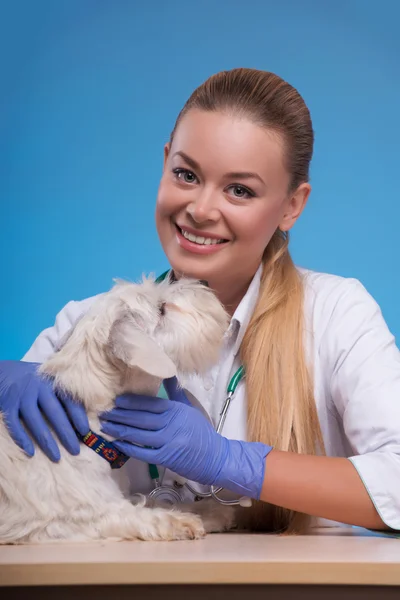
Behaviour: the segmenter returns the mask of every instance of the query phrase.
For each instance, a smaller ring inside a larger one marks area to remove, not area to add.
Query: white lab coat
[[[382,520],[390,527],[400,530],[400,353],[375,301],[358,280],[300,269],[305,287],[306,350],[314,366],[314,386],[315,398],[327,455],[349,458],[358,472]],[[184,387],[195,397],[214,423],[225,398],[228,381],[239,365],[238,350],[257,298],[261,272],[261,266],[231,321],[220,362],[202,380],[194,377],[184,382]],[[43,331],[22,360],[42,362],[55,351],[61,339],[93,302],[94,297],[78,302],[69,302],[57,316],[54,326]],[[223,432],[227,438],[246,440],[246,406],[245,383],[241,381],[227,417]],[[123,468],[128,470],[131,483],[131,492],[149,493],[153,486],[145,464],[131,458]],[[173,484],[174,474],[166,470],[163,483]]]

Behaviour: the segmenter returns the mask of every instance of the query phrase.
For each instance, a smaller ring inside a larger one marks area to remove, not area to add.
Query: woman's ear
[[[278,228],[282,231],[287,231],[291,229],[303,211],[307,203],[311,191],[311,187],[309,183],[303,183],[289,196],[285,205],[284,214]]]
[[[169,142],[165,144],[164,149],[164,158],[163,171],[165,171],[166,167],[166,165],[170,150],[170,144]]]
[[[125,310],[119,318],[112,324],[108,340],[108,351],[116,358],[120,360],[128,367],[137,367],[150,375],[163,379],[173,377],[177,374],[175,365],[171,360],[163,351],[138,325],[138,320],[133,311]]]

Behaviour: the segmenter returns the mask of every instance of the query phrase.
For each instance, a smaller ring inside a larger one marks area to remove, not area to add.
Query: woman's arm
[[[207,419],[196,409],[190,406],[183,393],[178,397],[175,383],[165,382],[168,395],[173,400],[127,395],[116,399],[116,408],[104,415],[102,430],[116,439],[116,446],[128,455],[147,462],[161,465],[183,477],[207,485],[214,484],[245,496],[315,516],[375,529],[388,529],[377,513],[366,489],[351,459],[301,455],[275,450],[263,443],[229,440],[218,434]]]
[[[266,459],[265,475],[260,496],[260,500],[292,510],[319,517],[372,529],[390,529],[379,516],[369,495],[357,471],[349,459],[343,458],[303,455],[287,452],[272,450]]]
[[[75,429],[84,435],[90,428],[84,407],[65,394],[54,392],[52,382],[38,375],[38,366],[55,352],[81,315],[88,310],[95,297],[79,302],[69,302],[57,315],[54,326],[42,331],[21,361],[0,361],[0,416],[5,422],[12,438],[30,457],[36,452],[33,440],[52,461],[60,461],[61,455],[57,442],[51,431],[52,428],[65,448],[73,455],[79,454],[80,446]]]
[[[268,476],[263,486],[267,499],[273,491],[273,502],[291,505],[293,501],[306,512],[340,521],[372,528],[400,530],[400,352],[377,303],[359,281],[343,279],[340,284],[319,307],[320,322],[326,323],[317,342],[317,368],[322,376],[318,380],[324,382],[323,396],[315,401],[327,403],[327,409],[352,455],[348,458],[300,456],[278,453],[267,462]],[[328,432],[328,454],[334,455],[338,449]],[[288,483],[292,479],[295,492],[291,501],[288,492]]]

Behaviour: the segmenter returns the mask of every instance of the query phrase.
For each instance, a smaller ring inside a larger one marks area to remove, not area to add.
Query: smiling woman
[[[117,439],[115,445],[128,456],[166,468],[161,485],[181,490],[181,477],[191,480],[191,489],[198,484],[225,488],[227,495],[252,498],[255,506],[244,511],[243,523],[254,529],[302,532],[312,516],[372,528],[400,528],[400,353],[376,303],[359,281],[300,268],[293,263],[289,250],[289,231],[303,212],[310,194],[309,171],[313,150],[313,130],[309,110],[299,93],[289,84],[273,73],[249,69],[235,69],[213,75],[194,91],[180,113],[164,151],[164,166],[156,203],[156,227],[171,268],[170,283],[187,275],[207,282],[231,317],[219,360],[203,378],[196,372],[185,379],[183,391],[175,380],[164,382],[171,401],[126,396],[116,399],[117,408],[104,415],[103,432]],[[76,438],[57,397],[40,399],[38,375],[31,368],[29,377],[14,375],[25,371],[0,362],[0,409],[9,420],[14,438],[29,451],[30,446],[15,409],[21,404],[24,420],[43,450],[55,460],[55,442],[43,419],[38,419],[40,406],[65,446],[76,451]],[[94,300],[88,299],[80,303],[70,303],[59,313],[55,327],[42,333],[23,360],[41,362],[48,358]],[[209,419],[216,424],[231,378],[243,365],[245,372],[224,423],[224,436],[210,427]],[[145,466],[135,461],[130,474],[131,491],[151,492],[154,486]],[[83,413],[71,400],[63,399],[65,409],[78,430],[85,422]]]
[[[165,149],[164,171],[160,184],[156,209],[156,223],[161,242],[175,272],[206,279],[232,314],[257,270],[266,247],[277,228],[286,231],[292,226],[305,206],[310,190],[309,184],[304,182],[290,194],[290,179],[285,163],[282,137],[272,128],[264,128],[232,111],[211,112],[193,108],[182,115]],[[230,267],[235,263],[235,273]],[[228,289],[230,298],[225,297]]]

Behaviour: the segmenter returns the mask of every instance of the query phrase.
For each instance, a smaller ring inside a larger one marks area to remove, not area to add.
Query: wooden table
[[[0,600],[29,600],[102,599],[172,599],[209,600],[225,597],[231,600],[286,599],[329,600],[333,598],[360,600],[379,599],[400,599],[400,540],[360,529],[346,528],[313,529],[309,535],[287,537],[272,535],[231,533],[207,536],[204,540],[187,542],[137,542],[39,545],[35,546],[0,546]]]

